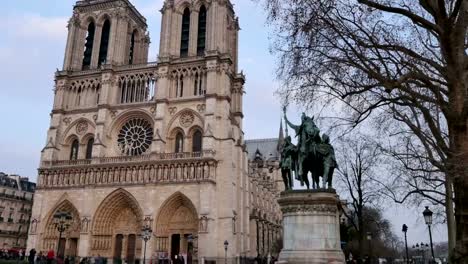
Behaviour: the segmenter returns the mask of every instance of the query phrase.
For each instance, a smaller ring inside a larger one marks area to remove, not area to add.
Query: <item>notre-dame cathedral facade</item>
[[[231,258],[264,256],[271,252],[281,233],[281,215],[275,199],[283,187],[278,167],[278,148],[282,138],[245,141],[242,126],[243,114],[244,75],[238,71],[238,39],[239,23],[230,0],[166,0],[163,6],[159,56],[157,62],[148,62],[149,37],[146,20],[128,0],[82,0],[76,2],[69,24],[63,69],[56,72],[53,106],[46,144],[42,152],[38,178],[38,188],[35,196],[28,238],[28,249],[34,248],[38,251],[55,250],[57,255],[85,257],[99,255],[111,259],[120,259],[130,263],[143,258],[143,242],[140,235],[143,228],[150,228],[152,233],[147,245],[147,257],[157,254],[172,256],[183,253],[191,264],[212,258]],[[71,216],[70,225],[59,237],[54,215],[58,212],[66,212]],[[225,252],[224,241],[230,244]]]

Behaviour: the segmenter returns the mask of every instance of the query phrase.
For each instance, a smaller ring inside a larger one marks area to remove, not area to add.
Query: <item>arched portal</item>
[[[136,239],[141,232],[143,215],[136,199],[129,193],[122,189],[118,189],[106,197],[96,211],[93,223],[92,232],[91,253],[95,255],[99,254],[105,257],[114,259],[118,262],[125,258],[128,264],[134,263],[136,258],[141,254],[141,239]]]
[[[154,242],[156,251],[161,254],[168,255],[173,259],[175,255],[185,255],[188,264],[196,263],[197,259],[197,255],[198,215],[195,207],[191,201],[184,194],[177,192],[170,197],[164,202],[159,211],[156,219],[155,233],[157,237]]]
[[[81,226],[80,216],[78,211],[74,205],[68,200],[63,200],[52,210],[49,213],[44,230],[43,236],[42,251],[54,250],[58,255],[69,256],[77,256],[77,250],[78,242],[80,234]],[[59,232],[54,222],[54,214],[58,212],[66,212],[70,214],[72,218],[69,227],[62,233],[60,241],[60,248],[58,248]]]

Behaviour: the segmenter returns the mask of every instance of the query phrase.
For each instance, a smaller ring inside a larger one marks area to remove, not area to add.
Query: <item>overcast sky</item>
[[[0,171],[10,174],[19,174],[35,181],[41,150],[45,145],[46,133],[50,120],[50,113],[53,100],[53,86],[54,72],[62,67],[67,32],[66,24],[72,13],[73,0],[16,0],[2,2],[0,13],[0,76],[1,82],[0,113],[3,120],[0,135]],[[279,84],[275,80],[274,73],[276,59],[270,54],[271,32],[265,24],[265,14],[262,8],[252,0],[233,0],[241,25],[239,61],[240,67],[247,76],[244,101],[244,128],[246,139],[278,137],[280,117],[280,104],[275,92]],[[423,209],[415,210],[389,203],[384,215],[391,219],[396,235],[401,236],[401,226],[404,222],[409,226],[408,239],[410,245],[421,242],[428,243],[428,235],[421,213]],[[152,42],[150,48],[150,60],[155,62],[158,50],[162,0],[130,0],[147,19]],[[446,241],[446,229],[444,225],[434,226],[434,241]],[[292,121],[298,119],[301,108],[291,105],[288,115]]]

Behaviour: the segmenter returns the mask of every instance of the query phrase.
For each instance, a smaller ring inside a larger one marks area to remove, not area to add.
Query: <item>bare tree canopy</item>
[[[371,231],[366,226],[366,218],[365,209],[377,204],[380,196],[379,187],[374,181],[375,176],[379,173],[378,168],[383,156],[378,146],[367,140],[365,136],[351,138],[350,137],[341,139],[338,144],[340,146],[337,150],[338,156],[337,158],[340,165],[337,171],[337,175],[338,181],[337,188],[349,202],[350,214],[345,210],[342,211],[348,219],[348,223],[352,226],[356,234],[358,250],[353,252],[353,255],[359,259],[364,259],[364,244],[366,232]]]
[[[302,104],[310,104],[323,94],[344,101],[351,110],[348,121],[354,126],[379,111],[388,114],[404,125],[412,133],[416,148],[410,149],[412,157],[431,165],[415,169],[422,171],[433,171],[442,176],[442,181],[449,191],[453,182],[456,226],[456,248],[453,255],[455,263],[468,263],[468,89],[468,58],[467,54],[468,0],[263,0],[268,11],[271,24],[278,29],[274,49],[280,58],[278,76],[284,83],[283,95]],[[451,199],[450,193],[445,192],[446,198]]]

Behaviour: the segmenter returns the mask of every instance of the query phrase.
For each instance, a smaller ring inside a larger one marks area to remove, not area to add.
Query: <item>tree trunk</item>
[[[358,219],[358,223],[359,231],[358,229],[359,243],[359,254],[357,257],[359,263],[362,263],[362,261],[364,254],[364,238],[365,232],[364,234],[363,225],[364,227],[362,216],[363,218],[362,210],[362,206],[360,206],[360,208],[358,210],[358,216],[357,214]]]
[[[450,157],[449,162],[450,168],[447,176],[453,178],[454,188],[455,220],[456,222],[456,244],[453,256],[453,263],[464,263],[468,264],[468,126],[465,120],[462,121],[463,125],[457,124],[459,125],[451,128],[451,147],[453,155]]]
[[[449,259],[452,259],[453,255],[453,251],[455,247],[456,239],[456,225],[454,213],[453,196],[453,184],[450,177],[446,177],[446,186],[445,184],[446,192],[446,205],[445,207],[446,211],[447,223],[448,237],[448,241]]]

